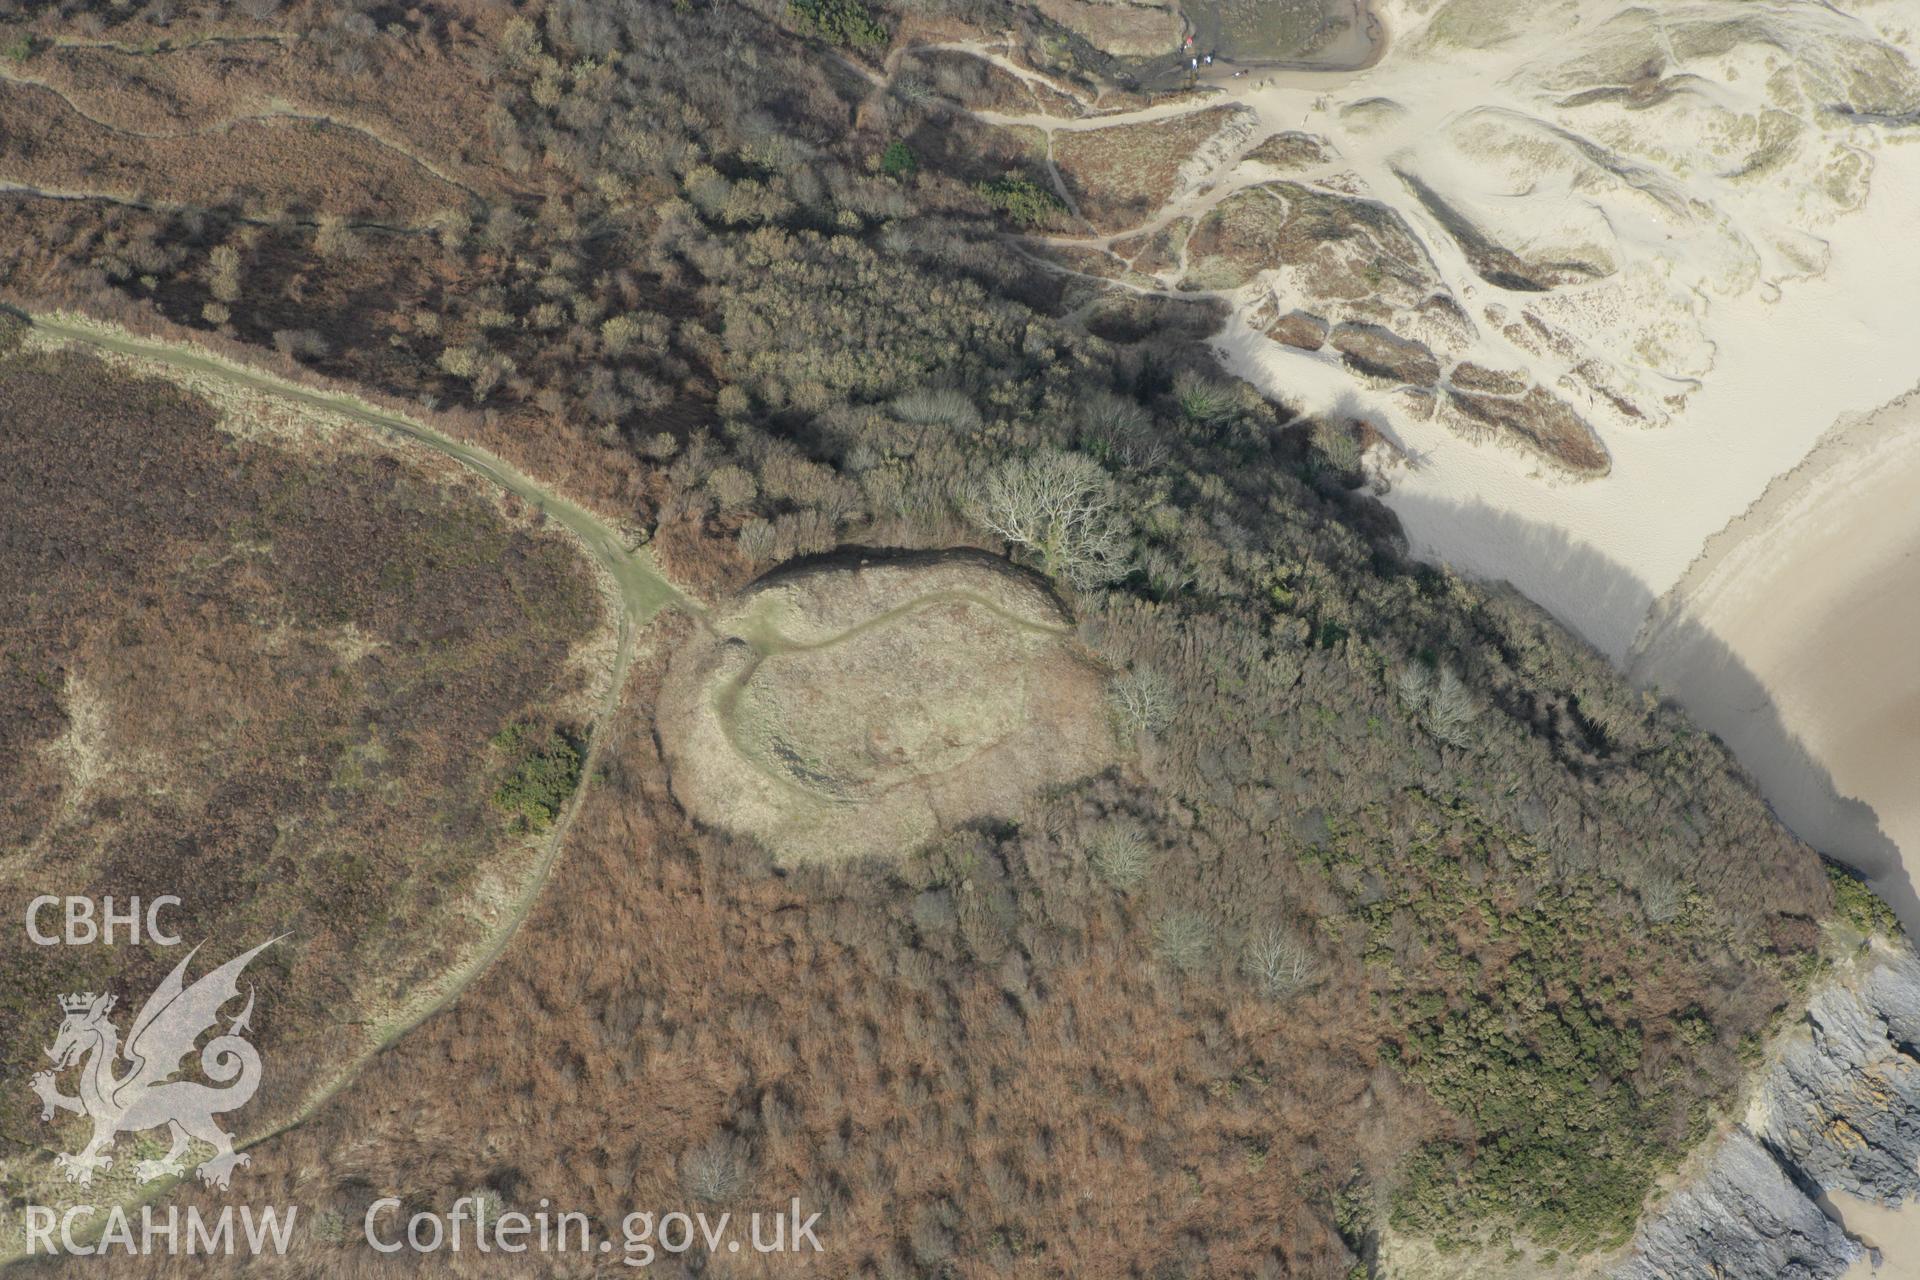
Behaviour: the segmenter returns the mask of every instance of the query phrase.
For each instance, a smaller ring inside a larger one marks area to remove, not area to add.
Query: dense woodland
[[[258,1167],[255,1193],[328,1206],[298,1267],[374,1274],[349,1225],[376,1194],[442,1207],[466,1192],[588,1206],[610,1224],[632,1206],[810,1204],[836,1275],[1361,1275],[1382,1227],[1546,1259],[1621,1241],[1654,1181],[1733,1104],[1745,1064],[1811,973],[1833,894],[1818,858],[1781,829],[1724,751],[1517,597],[1409,561],[1391,518],[1360,487],[1354,426],[1299,420],[1212,365],[1205,305],[1134,299],[1047,272],[1008,240],[1026,171],[948,105],[971,91],[965,66],[888,58],[911,41],[1012,28],[1017,47],[1061,47],[1035,15],[996,3],[869,5],[860,0],[392,6],[247,2],[235,7],[12,4],[22,67],[65,31],[131,42],[210,28],[292,33],[294,72],[363,77],[373,115],[407,75],[456,80],[481,108],[460,163],[486,185],[417,227],[275,204],[271,190],[202,207],[0,197],[1,281],[19,304],[62,303],[227,344],[412,403],[646,532],[667,569],[702,592],[728,589],[791,557],[836,547],[987,546],[1049,572],[1115,677],[1115,712],[1135,748],[1129,765],[1048,799],[1023,822],[965,830],[893,861],[780,873],[765,852],[693,827],[672,802],[647,717],[658,669],[641,669],[550,896],[491,974]],[[1063,476],[1105,514],[1076,530],[1010,520],[1025,489]]]

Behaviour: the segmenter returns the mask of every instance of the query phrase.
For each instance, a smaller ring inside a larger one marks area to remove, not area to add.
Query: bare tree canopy
[[[1130,529],[1120,509],[1120,493],[1112,478],[1095,460],[1082,454],[1046,448],[1028,457],[1005,460],[988,473],[976,500],[977,517],[984,527],[1035,556],[1046,573],[1082,590],[1103,585],[1124,576],[1131,558]]]

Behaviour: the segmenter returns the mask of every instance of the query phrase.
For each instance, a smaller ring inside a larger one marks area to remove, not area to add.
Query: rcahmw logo
[[[85,1185],[114,1162],[108,1152],[119,1135],[167,1127],[172,1145],[164,1157],[139,1161],[134,1173],[142,1183],[183,1174],[184,1158],[195,1139],[212,1147],[214,1154],[196,1168],[207,1185],[225,1190],[235,1167],[249,1163],[214,1117],[239,1109],[255,1095],[261,1079],[261,1061],[248,1039],[254,1004],[252,988],[240,1013],[199,1051],[200,1071],[211,1084],[174,1078],[204,1032],[217,1026],[222,1007],[239,996],[239,978],[249,962],[278,938],[262,943],[187,986],[182,979],[197,947],[182,960],[144,1003],[130,1025],[124,1049],[110,1016],[116,1001],[112,995],[85,993],[60,998],[64,1019],[47,1054],[54,1066],[33,1076],[30,1086],[41,1100],[43,1122],[62,1111],[83,1115],[93,1123],[92,1136],[79,1152],[55,1157],[70,1182]],[[57,1075],[77,1066],[76,1094],[62,1093]],[[116,1061],[123,1057],[129,1067],[116,1075]]]
[[[255,1208],[241,1205],[236,1216],[235,1206],[228,1205],[210,1219],[194,1205],[182,1212],[177,1206],[143,1206],[136,1218],[119,1205],[108,1209],[103,1231],[89,1244],[84,1225],[96,1215],[95,1205],[76,1205],[61,1211],[49,1206],[29,1205],[26,1209],[26,1242],[29,1255],[106,1255],[119,1252],[131,1255],[234,1255],[237,1251],[258,1255],[268,1252],[285,1255],[297,1220],[297,1206]]]

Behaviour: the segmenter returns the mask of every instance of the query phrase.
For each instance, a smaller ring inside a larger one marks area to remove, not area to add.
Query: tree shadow
[[[1920,934],[1920,901],[1909,870],[1872,806],[1839,790],[1830,772],[1785,722],[1765,684],[1717,634],[1684,614],[1667,614],[1652,624],[1615,664],[1635,684],[1674,702],[1732,752],[1778,819],[1799,838],[1825,854],[1859,871],[1890,905],[1908,932]],[[1521,562],[1539,567],[1543,589],[1523,592],[1577,635],[1577,620],[1611,619],[1615,636],[1632,636],[1656,605],[1650,590],[1625,567],[1589,545],[1575,542],[1565,532],[1498,509],[1476,499],[1462,504],[1406,494],[1394,506],[1417,523],[1464,525]],[[1465,576],[1504,581],[1504,577],[1455,564]]]
[[[1586,543],[1574,541],[1565,532],[1494,507],[1477,498],[1461,503],[1422,495],[1396,494],[1391,504],[1397,515],[1419,527],[1435,526],[1471,530],[1465,551],[1449,550],[1445,562],[1465,576],[1498,581],[1511,581],[1495,566],[1519,562],[1535,567],[1530,581],[1510,583],[1573,632],[1611,658],[1616,668],[1655,601],[1652,591],[1627,568]]]

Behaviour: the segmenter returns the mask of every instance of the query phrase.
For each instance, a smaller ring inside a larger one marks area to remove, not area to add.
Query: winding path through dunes
[[[582,763],[582,782],[566,808],[554,821],[539,859],[490,936],[458,967],[424,988],[398,1016],[376,1029],[365,1049],[344,1071],[316,1086],[291,1117],[264,1131],[248,1135],[234,1144],[239,1151],[253,1148],[304,1122],[351,1081],[365,1063],[434,1014],[449,1006],[504,950],[544,891],[602,753],[604,733],[618,707],[639,631],[669,606],[702,617],[705,609],[668,581],[644,550],[631,550],[615,525],[548,488],[488,452],[344,394],[322,391],[184,346],[139,338],[102,324],[57,314],[27,316],[34,329],[47,337],[158,364],[321,410],[441,454],[529,503],[563,527],[583,549],[618,602],[617,646]],[[152,1202],[165,1196],[174,1181],[150,1183],[132,1203]],[[1,1267],[20,1255],[0,1256]]]

